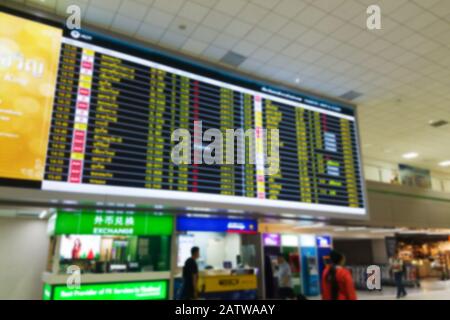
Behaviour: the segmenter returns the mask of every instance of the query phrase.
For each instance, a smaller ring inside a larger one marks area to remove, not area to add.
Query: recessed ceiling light
[[[299,84],[301,82],[301,78],[298,77],[295,79],[295,83]]]
[[[402,157],[405,159],[413,159],[418,157],[419,155],[419,154],[415,152],[412,152],[404,154],[403,155]]]
[[[445,167],[449,167],[450,165],[450,160],[445,161],[441,162],[440,161],[439,166]]]

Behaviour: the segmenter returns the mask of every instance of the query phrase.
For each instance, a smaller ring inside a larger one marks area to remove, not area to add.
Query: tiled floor
[[[407,288],[408,296],[401,299],[410,300],[450,300],[450,281],[426,280],[422,280],[420,288]],[[394,287],[383,287],[382,292],[370,292],[358,291],[358,300],[396,300],[396,291]]]

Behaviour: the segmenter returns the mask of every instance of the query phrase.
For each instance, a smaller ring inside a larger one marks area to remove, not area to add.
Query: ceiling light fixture
[[[415,152],[411,152],[409,153],[404,154],[401,156],[405,159],[413,159],[418,157],[419,155],[419,154]]]
[[[369,230],[371,231],[369,232],[377,234],[378,233],[395,233],[396,229],[392,229],[378,228],[374,228]]]
[[[43,219],[47,216],[48,212],[47,210],[43,210],[39,215],[39,219]]]
[[[367,227],[350,227],[349,226],[348,231],[362,231],[367,230]]]
[[[439,166],[444,167],[449,167],[450,165],[450,160],[445,161],[441,162],[440,161]]]
[[[323,223],[312,223],[314,224],[307,225],[297,226],[293,228],[297,230],[302,229],[307,229],[324,228],[325,226],[325,224]]]
[[[301,78],[298,77],[295,79],[295,83],[299,84],[301,82]]]

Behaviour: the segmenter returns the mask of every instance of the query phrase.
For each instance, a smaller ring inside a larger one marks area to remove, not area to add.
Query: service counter
[[[260,236],[257,232],[257,221],[250,219],[224,218],[208,218],[179,216],[177,220],[177,267],[175,272],[174,293],[176,299],[181,298],[182,283],[181,274],[186,261],[191,255],[191,250],[194,246],[199,248],[199,256],[197,262],[199,273],[198,290],[200,299],[213,299],[246,300],[255,299],[261,294],[257,291],[262,288],[262,280],[257,278],[261,273],[261,257],[259,247],[261,247]]]
[[[242,274],[238,275],[228,274],[199,274],[199,292],[200,298],[209,299],[243,300],[251,300],[257,298],[257,276],[254,274]]]
[[[209,270],[199,272],[198,290],[199,294],[199,299],[210,300],[252,300],[257,299],[258,281],[257,276],[252,269],[237,273],[230,270]],[[180,274],[175,279],[175,298],[180,299],[181,290],[183,281]]]

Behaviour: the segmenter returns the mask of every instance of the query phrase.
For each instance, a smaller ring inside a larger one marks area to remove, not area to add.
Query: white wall
[[[424,189],[407,188],[399,185],[386,184],[372,181],[367,181],[369,210],[370,219],[367,224],[374,227],[397,227],[420,228],[450,228],[450,193],[445,193]]]
[[[241,235],[232,233],[229,233],[225,238],[225,253],[224,260],[232,262],[232,267],[237,267],[236,259],[237,255],[241,254]]]
[[[223,269],[223,261],[231,261],[233,267],[236,267],[236,256],[241,252],[241,236],[238,234],[229,233],[203,232],[192,232],[195,236],[194,245],[199,247],[200,251],[199,267],[205,267],[206,265],[210,265],[217,269]]]
[[[46,232],[47,228],[47,221],[15,218],[0,218],[0,299],[19,299],[23,300],[34,299],[42,299],[42,284],[41,277],[46,268],[49,240]]]

